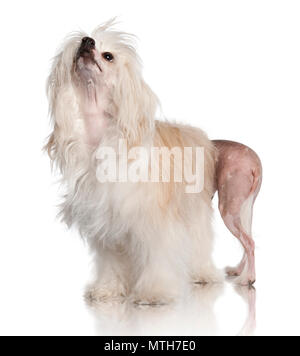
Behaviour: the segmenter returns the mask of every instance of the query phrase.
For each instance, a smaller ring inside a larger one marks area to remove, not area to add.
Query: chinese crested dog
[[[143,79],[141,72],[141,64],[133,44],[134,39],[131,35],[114,30],[110,22],[93,31],[91,38],[81,32],[68,38],[54,61],[48,84],[48,92],[53,128],[46,147],[53,162],[60,170],[66,191],[61,209],[62,220],[70,226],[75,226],[86,240],[94,257],[95,281],[88,287],[87,296],[95,301],[118,300],[126,296],[138,304],[158,304],[171,302],[180,296],[191,283],[222,282],[223,276],[216,268],[212,260],[213,242],[212,217],[212,198],[216,189],[216,176],[218,151],[216,146],[201,129],[159,121],[155,117],[159,104],[158,99]],[[198,170],[197,155],[184,155],[185,148],[191,148],[194,153],[200,146],[203,154],[201,162],[201,189],[193,191],[190,179],[182,172]],[[109,169],[120,174],[109,180],[99,179],[99,171],[104,175]],[[121,161],[128,161],[127,174],[120,176]],[[131,154],[124,160],[124,151],[120,150],[120,141]],[[116,153],[106,157],[100,152],[102,148]],[[149,172],[141,174],[141,164],[146,162]],[[169,151],[169,165],[164,166],[164,155]],[[155,179],[149,179],[156,167],[160,171]],[[157,156],[150,153],[154,147],[158,150]],[[143,149],[143,160],[138,154]],[[137,178],[128,180],[128,174]],[[183,180],[177,178],[184,174]]]

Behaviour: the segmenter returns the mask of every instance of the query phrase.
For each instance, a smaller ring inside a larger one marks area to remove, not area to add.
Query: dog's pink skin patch
[[[244,268],[247,268],[246,276],[239,281],[240,284],[253,284],[256,278],[255,265],[255,244],[252,238],[251,230],[251,226],[253,210],[253,205],[261,187],[262,179],[262,167],[260,159],[254,151],[248,147],[242,144],[234,142],[222,140],[215,140],[214,143],[218,150],[218,158],[216,172],[216,179],[215,186],[219,196],[219,209],[226,226],[236,238],[238,238],[245,250],[245,257],[237,269],[227,269],[228,275],[241,275]],[[250,227],[243,226],[242,219],[242,209],[247,200],[250,201],[249,217]]]

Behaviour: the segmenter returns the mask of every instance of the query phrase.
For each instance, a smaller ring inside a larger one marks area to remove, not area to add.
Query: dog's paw
[[[255,283],[256,279],[255,270],[251,271],[252,270],[249,270],[247,262],[243,265],[239,266],[236,268],[228,268],[228,280],[234,284],[241,286],[251,286]]]
[[[256,280],[255,276],[247,275],[248,274],[244,275],[243,274],[237,277],[232,279],[232,282],[237,285],[242,286],[246,286],[250,287],[254,285],[256,281]]]
[[[238,267],[227,267],[226,269],[225,267],[225,272],[228,277],[236,277],[241,275],[242,271],[242,269]]]
[[[221,283],[224,281],[224,277],[223,273],[219,270],[215,269],[213,269],[209,271],[204,271],[199,274],[199,276],[191,278],[195,284],[204,284],[202,285],[213,283]]]
[[[122,302],[126,296],[125,292],[108,286],[94,286],[87,288],[87,289],[84,296],[85,300],[90,304],[95,304],[113,302]]]

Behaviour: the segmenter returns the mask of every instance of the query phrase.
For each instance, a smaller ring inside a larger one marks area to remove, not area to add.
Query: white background
[[[257,335],[300,335],[300,288],[299,175],[300,65],[300,2],[290,0],[235,0],[217,1],[213,0],[91,1],[11,1],[0,4],[1,43],[0,48],[0,134],[1,174],[0,197],[1,221],[0,254],[0,335],[21,335],[170,334],[217,334],[234,335],[238,333],[247,317],[247,305],[230,284],[226,285],[223,292],[215,289],[198,291],[196,297],[171,310],[133,310],[129,305],[93,311],[85,305],[82,296],[89,274],[89,260],[84,244],[74,231],[68,231],[55,218],[59,200],[58,187],[50,171],[49,160],[40,150],[49,131],[45,85],[50,66],[50,61],[64,36],[71,31],[81,29],[89,32],[98,24],[117,15],[121,22],[118,27],[139,37],[139,52],[144,61],[144,74],[147,81],[160,98],[166,117],[198,126],[207,131],[210,137],[237,140],[252,146],[260,154],[264,168],[264,183],[255,208],[254,231],[257,244]],[[216,211],[216,261],[219,267],[237,263],[242,254],[239,245],[225,228]]]

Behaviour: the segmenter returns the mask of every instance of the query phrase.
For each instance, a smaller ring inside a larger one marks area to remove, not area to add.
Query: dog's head
[[[51,157],[61,165],[67,164],[71,156],[70,151],[80,144],[87,144],[96,147],[108,126],[113,127],[131,144],[139,144],[145,136],[150,134],[154,126],[154,119],[157,106],[157,98],[144,81],[141,74],[141,64],[133,44],[133,36],[113,30],[111,21],[95,30],[91,36],[81,33],[70,36],[65,42],[61,50],[55,59],[48,82],[48,93],[51,114],[54,122],[54,129],[46,146]]]

